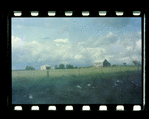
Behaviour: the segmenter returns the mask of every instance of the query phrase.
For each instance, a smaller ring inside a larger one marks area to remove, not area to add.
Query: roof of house
[[[105,58],[104,63],[109,63]]]
[[[100,61],[95,61],[94,64],[103,63],[109,63],[107,60],[108,59],[103,60],[102,62]]]
[[[45,66],[48,67],[52,67],[49,65],[43,65],[41,67]]]
[[[97,64],[102,63],[104,62],[94,62],[94,64]]]

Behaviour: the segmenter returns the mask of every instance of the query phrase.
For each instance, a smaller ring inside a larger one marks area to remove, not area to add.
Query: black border
[[[75,104],[76,105],[70,104],[71,105],[72,105],[74,110],[73,111],[69,111],[65,110],[65,106],[68,106],[65,104],[51,104],[55,106],[56,106],[56,111],[50,111],[47,109],[50,104],[48,105],[38,105],[34,104],[37,106],[39,106],[40,110],[38,111],[34,111],[30,110],[32,105],[28,104],[28,105],[23,104],[21,105],[16,105],[12,104],[12,97],[11,90],[7,90],[7,94],[8,94],[4,100],[5,100],[6,104],[4,107],[2,112],[6,111],[9,112],[22,112],[26,111],[35,112],[40,112],[44,111],[49,112],[57,112],[61,111],[72,112],[78,111],[83,112],[93,112],[91,111],[99,112],[103,112],[103,113],[107,112],[116,111],[116,108],[117,105],[109,104],[105,104],[107,107],[107,111],[99,111],[99,108],[100,104],[90,104],[90,111],[82,111],[82,106],[86,105],[85,104]],[[43,11],[39,11],[39,15],[34,17],[47,17],[51,18],[56,17],[56,18],[61,17],[68,17],[66,18],[75,17],[114,17],[142,17],[142,39],[144,39],[144,14],[146,13],[146,10],[140,9],[138,10],[133,10],[136,11],[141,11],[141,13],[139,16],[135,16],[133,15],[133,11],[122,11],[125,13],[121,16],[117,16],[115,12],[119,10],[111,11],[103,10],[91,11],[87,10],[77,11],[73,11],[73,15],[71,16],[65,16],[65,11],[59,11],[53,10]],[[11,17],[32,17],[30,11],[23,11],[19,10],[23,13],[22,14],[21,16],[14,16],[14,12],[12,11],[5,13],[7,14],[2,16],[2,17],[5,21],[6,20],[7,27],[5,25],[4,28],[6,27],[7,33],[7,62],[6,62],[8,67],[7,69],[9,74],[7,78],[8,79],[7,82],[5,79],[5,84],[7,85],[8,89],[12,89],[11,84],[12,84],[11,79]],[[130,111],[131,112],[135,112],[131,110],[133,109],[133,106],[134,104],[122,104],[124,107],[124,111],[121,111],[123,113],[124,112]],[[142,64],[143,62],[142,67],[144,66],[143,60],[143,56],[146,60],[146,57],[144,57],[144,52],[143,54],[144,48],[144,40],[142,42]],[[16,111],[14,110],[14,106],[22,106],[23,110],[21,111]],[[91,15],[87,16],[82,16],[82,11],[89,11]],[[49,11],[56,11],[56,15],[54,16],[48,16],[48,12]],[[100,16],[98,12],[99,11],[107,11],[107,12],[106,16]],[[140,112],[144,110],[146,110],[146,101],[145,103],[145,107],[143,107],[143,104],[139,104],[141,105],[141,111],[135,111],[137,112],[135,113]],[[9,79],[9,84],[8,86],[8,81]],[[142,73],[143,75],[143,71],[142,69]],[[119,111],[117,111],[117,112],[121,112]],[[35,9],[34,11],[36,11]],[[146,68],[145,66],[144,68]],[[120,103],[119,105],[121,105]],[[145,97],[146,99],[146,96]]]

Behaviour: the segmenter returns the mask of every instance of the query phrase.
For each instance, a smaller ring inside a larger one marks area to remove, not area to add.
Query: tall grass
[[[12,71],[12,94],[14,95],[12,103],[17,104],[38,104],[36,103],[45,104],[53,104],[57,103],[64,104],[68,103],[72,104],[73,102],[77,104],[81,104],[90,101],[90,103],[106,103],[111,104],[116,103],[131,103],[133,102],[130,102],[135,100],[139,102],[140,101],[140,97],[138,96],[138,92],[134,91],[133,84],[129,83],[131,82],[131,78],[137,79],[138,69],[137,67],[127,66],[119,66],[115,67],[97,68],[73,69],[67,69],[49,70],[49,79],[47,76],[47,71],[42,70],[28,71]],[[34,98],[31,100],[26,98],[25,100],[22,95],[29,95],[27,94],[32,94]],[[117,82],[117,80],[121,81],[124,83],[119,85],[119,87],[117,87],[113,88],[114,82]],[[77,84],[83,88],[79,89],[77,88]],[[88,83],[92,85],[89,87],[87,86]],[[131,87],[127,91],[126,87]],[[119,88],[123,89],[120,92]],[[93,86],[96,88],[92,89],[92,87]],[[19,100],[18,97],[22,97]],[[121,98],[121,101],[117,100]]]
[[[62,79],[62,77],[65,77],[64,80],[68,80],[72,79],[79,80],[97,79],[102,78],[106,79],[111,77],[112,80],[112,77],[126,76],[132,73],[133,72],[138,73],[138,69],[137,67],[127,66],[120,66],[122,67],[117,66],[115,67],[98,68],[94,68],[78,69],[65,69],[49,70],[49,78],[47,78],[47,71],[45,70],[40,70],[22,71],[12,71],[12,82],[16,81],[18,80],[23,82],[24,81],[31,81],[31,82],[35,80],[35,81],[43,79],[46,80]]]
[[[98,68],[94,68],[78,69],[61,69],[53,70],[49,70],[49,76],[52,77],[56,77],[67,76],[74,75],[78,76],[83,75],[89,75],[100,74],[100,75],[104,73],[104,74],[107,73],[123,72],[130,71],[137,71],[138,69],[137,67],[127,66],[116,66],[118,67],[114,67]],[[47,75],[47,71],[45,70],[31,70],[29,71],[12,71],[12,78],[30,77],[38,77],[36,78],[42,77],[46,77]]]

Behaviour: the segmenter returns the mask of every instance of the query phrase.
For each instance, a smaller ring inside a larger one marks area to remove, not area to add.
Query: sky
[[[12,65],[12,70],[21,69],[25,69],[26,66],[31,66],[38,70],[40,70],[41,65],[51,65],[52,68],[56,65],[63,64],[65,65],[70,64],[74,66],[92,66],[96,62],[102,62],[106,59],[112,64],[124,65],[122,63],[132,64],[132,60],[138,60],[142,62],[142,40],[141,33],[142,35],[141,24],[141,17],[121,17],[117,18],[113,17],[91,17],[93,18],[85,17],[74,17],[68,18],[64,17],[58,18],[51,18],[47,17],[39,18],[26,18],[21,17],[17,18],[11,18],[11,43]]]

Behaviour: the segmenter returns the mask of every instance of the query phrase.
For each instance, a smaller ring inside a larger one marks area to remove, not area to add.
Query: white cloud
[[[16,37],[12,36],[12,44],[14,51],[13,49],[13,54],[15,55],[19,53],[21,55],[14,61],[26,61],[30,62],[41,61],[45,61],[49,59],[52,60],[56,60],[58,59],[62,61],[68,59],[74,59],[75,54],[74,51],[76,49],[72,49],[72,44],[67,40],[69,39],[57,39],[52,42],[46,42],[46,43],[35,41],[26,42],[22,42],[22,40],[18,37]],[[21,46],[24,46],[24,51],[28,51],[26,53],[22,53]],[[16,48],[18,48],[17,51],[16,53]]]
[[[85,44],[85,42],[78,42],[78,45]]]
[[[13,36],[11,36],[11,40],[12,48],[22,48],[24,46],[24,42],[25,41],[21,40],[21,38]]]
[[[105,36],[108,38],[109,38],[114,34],[112,32],[108,32],[110,33]]]
[[[78,54],[73,57],[76,59],[82,59],[83,57],[84,56]]]
[[[33,55],[35,57],[41,53],[43,49],[44,51],[46,49],[46,46],[45,48],[43,44],[38,42],[39,41],[32,41],[30,42],[25,42],[25,49],[29,50],[32,56]]]
[[[106,59],[112,63],[123,63],[121,62],[131,63],[133,59],[132,57],[137,58],[135,59],[140,59],[141,57],[140,52],[141,54],[141,40],[139,40],[139,36],[135,34],[129,33],[129,35],[127,34],[121,34],[118,36],[111,32],[110,32],[105,36],[103,37],[98,40],[95,40],[94,44],[92,43],[93,46],[92,47],[102,48],[104,49],[101,49],[95,50],[99,52],[95,52],[93,56],[92,56],[95,60],[96,61],[101,61],[105,59]],[[137,38],[138,40],[135,39]]]
[[[64,42],[64,43],[69,41],[67,40],[69,39],[57,39],[53,41],[56,42]]]
[[[127,50],[131,50],[133,48],[131,46],[127,46],[126,48]]]
[[[75,45],[75,44],[71,42],[67,39],[56,39],[52,41],[38,42],[40,41],[32,41],[26,42],[28,41],[22,41],[22,39],[18,37],[12,36],[12,41],[13,55],[14,53],[16,54],[12,56],[17,63],[17,61],[28,62],[36,62],[53,61],[53,62],[57,61],[58,63],[62,62],[69,63],[73,63],[74,61],[83,63],[88,62],[102,61],[105,59],[112,63],[120,63],[124,62],[129,63],[134,58],[140,58],[140,55],[137,54],[140,53],[141,45],[141,40],[137,40],[131,39],[128,37],[122,37],[122,35],[118,36],[113,33],[114,32],[109,32],[108,34],[104,36],[97,39],[90,38],[85,41],[78,42],[76,46]],[[22,49],[23,46],[23,51]]]
[[[139,48],[140,49],[142,44],[141,41],[142,40],[138,40],[136,43],[137,48]]]
[[[119,38],[120,37],[115,34],[111,32],[110,31],[107,35],[99,37],[99,38],[94,39],[94,41],[92,41],[89,39],[88,38],[86,45],[87,43],[88,47],[100,47],[104,48],[104,47],[108,46],[117,42]]]
[[[92,62],[96,61],[94,60],[98,60],[98,61],[102,59],[102,60],[105,58],[101,57],[105,54],[103,53],[106,53],[105,48],[96,47],[92,48],[94,47],[91,48],[91,47],[84,46],[86,45],[81,45],[81,47],[76,48],[78,49],[80,54],[79,54],[78,58],[80,58],[80,60],[87,61],[85,60]],[[78,45],[80,46],[80,42]]]

